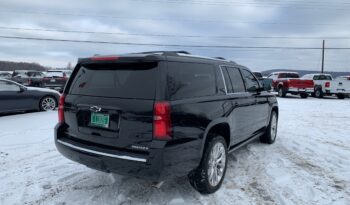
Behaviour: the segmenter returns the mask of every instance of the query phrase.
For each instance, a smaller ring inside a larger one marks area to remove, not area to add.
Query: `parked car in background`
[[[300,79],[299,74],[295,72],[274,72],[269,75],[268,78],[272,79],[272,86],[274,91],[278,92],[278,96],[281,97],[285,97],[287,93],[289,93],[295,95],[300,95],[302,99],[303,98],[307,98],[309,93],[313,92],[314,86],[313,80],[307,79]]]
[[[0,79],[10,79],[12,77],[12,73],[7,71],[0,71]]]
[[[43,87],[53,89],[62,92],[65,85],[72,72],[71,70],[50,70],[45,73],[45,77],[43,78],[42,85]]]
[[[153,181],[159,181],[176,176],[188,176],[191,185],[201,193],[213,193],[221,186],[227,168],[228,154],[258,137],[264,143],[273,144],[276,138],[277,129],[278,107],[276,97],[272,94],[263,90],[250,70],[233,62],[211,58],[193,56],[186,52],[158,52],[152,52],[114,56],[97,56],[80,60],[66,86],[60,100],[59,109],[59,122],[55,128],[55,144],[60,153],[72,160],[98,170],[149,179]]]
[[[270,91],[272,88],[272,79],[265,77],[259,72],[254,72],[252,73],[256,76],[260,83],[263,87],[265,90]]]
[[[60,95],[57,91],[53,91],[53,90],[34,87],[27,87],[23,85],[16,82],[4,79],[0,79],[0,113],[4,113],[24,111],[35,110],[39,110],[43,111],[52,110],[57,107]]]
[[[330,96],[334,95],[338,97],[339,99],[343,99],[348,96],[350,95],[350,81],[346,79],[340,78],[339,78],[335,80],[333,79],[332,75],[328,74],[317,73],[315,74],[308,74],[303,76],[302,78],[304,79],[308,79],[313,80],[314,84],[314,89],[311,93],[313,97],[321,98],[324,96]]]
[[[44,76],[43,72],[39,71],[31,70],[17,70],[15,71],[14,71],[10,80],[14,81],[23,85],[28,86],[41,87],[42,83],[42,80]]]

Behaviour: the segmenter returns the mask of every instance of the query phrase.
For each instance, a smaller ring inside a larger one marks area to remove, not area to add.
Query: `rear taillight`
[[[330,86],[330,82],[326,82],[325,85],[325,87],[329,88]]]
[[[28,81],[28,85],[31,85],[32,82],[30,78]]]
[[[64,123],[64,110],[65,96],[63,95],[61,95],[59,100],[58,109],[58,122],[60,123]]]
[[[171,128],[170,109],[170,104],[167,102],[156,102],[154,105],[154,110],[153,129],[153,135],[155,139],[162,140],[167,140],[171,139]]]

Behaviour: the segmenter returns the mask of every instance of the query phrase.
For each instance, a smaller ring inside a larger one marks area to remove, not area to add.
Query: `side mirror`
[[[257,85],[253,86],[247,89],[248,92],[255,93],[256,92],[257,93],[261,93],[259,92],[264,91],[264,88],[263,87],[255,86]]]
[[[27,88],[21,86],[20,89],[19,93],[20,92],[23,92],[27,90]]]
[[[265,89],[264,87],[263,87],[256,87],[256,92],[259,93],[266,90]]]

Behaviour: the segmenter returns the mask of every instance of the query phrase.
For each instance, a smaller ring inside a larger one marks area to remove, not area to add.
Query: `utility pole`
[[[322,53],[322,64],[321,73],[324,73],[324,61],[325,47],[325,40],[323,40]]]

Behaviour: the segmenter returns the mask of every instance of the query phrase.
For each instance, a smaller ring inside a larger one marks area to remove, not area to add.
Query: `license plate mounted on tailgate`
[[[101,127],[104,128],[108,128],[109,126],[109,122],[110,118],[108,114],[105,114],[92,112],[91,115],[91,117],[90,122],[91,126]]]

